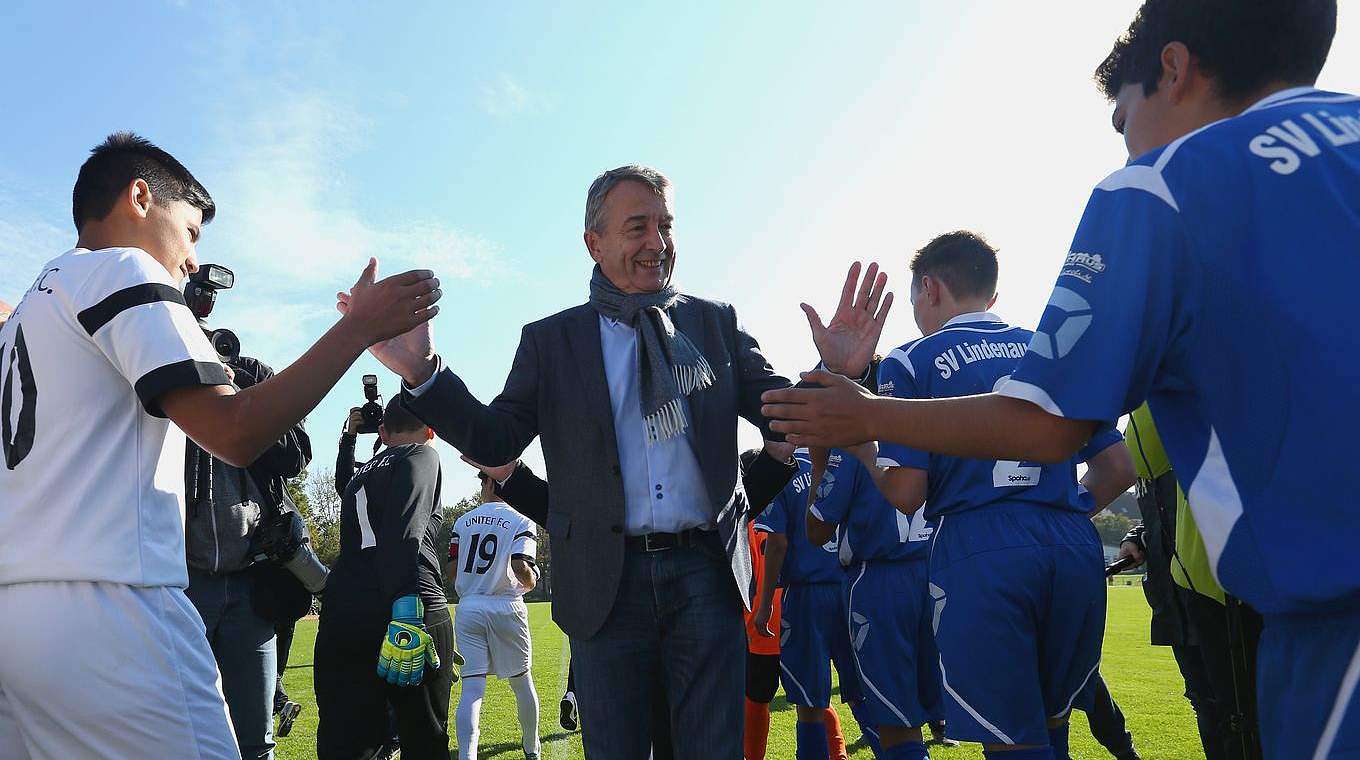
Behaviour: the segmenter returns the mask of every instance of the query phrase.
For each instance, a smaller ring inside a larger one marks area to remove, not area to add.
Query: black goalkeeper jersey
[[[396,598],[418,593],[427,610],[447,607],[442,581],[439,536],[442,524],[440,459],[431,446],[410,444],[384,449],[356,471],[343,493],[340,521],[340,554],[325,589],[324,606],[338,605],[355,613],[382,610],[385,615]]]

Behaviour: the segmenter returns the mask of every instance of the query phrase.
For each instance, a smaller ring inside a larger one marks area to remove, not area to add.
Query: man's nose
[[[199,265],[196,256],[196,252],[192,252],[186,260],[186,265],[189,273],[191,274],[196,273],[199,269]]]
[[[647,248],[649,252],[664,253],[668,247],[666,237],[658,226],[652,232],[647,241]]]

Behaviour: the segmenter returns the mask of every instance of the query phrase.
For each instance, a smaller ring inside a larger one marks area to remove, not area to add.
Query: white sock
[[[462,689],[455,716],[457,740],[460,760],[476,760],[479,731],[480,709],[486,687],[486,678],[482,676],[462,678]]]
[[[540,754],[540,745],[538,729],[539,719],[539,706],[534,684],[528,673],[507,679],[515,696],[523,739],[522,744],[526,754]]]

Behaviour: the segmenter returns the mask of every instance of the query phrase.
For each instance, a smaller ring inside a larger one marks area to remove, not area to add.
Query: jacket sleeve
[[[355,471],[356,466],[355,457],[355,451],[357,436],[352,434],[342,433],[339,441],[334,472],[335,486],[337,493],[342,496]]]
[[[304,428],[304,423],[300,421],[286,432],[257,458],[254,466],[261,468],[267,476],[287,479],[299,475],[310,462],[312,455],[310,440]],[[243,357],[243,365],[255,378],[255,384],[265,381],[274,375],[272,368],[260,361]]]
[[[743,485],[749,501],[749,514],[752,518],[766,508],[798,472],[798,465],[794,462],[785,463],[778,461],[762,450],[747,469],[743,479]]]
[[[503,485],[498,485],[496,491],[510,506],[541,527],[546,527],[547,522],[549,486],[547,482],[537,476],[528,466],[520,463]]]
[[[381,522],[382,526],[377,545],[377,568],[379,585],[388,604],[400,597],[419,593],[418,575],[421,547],[432,515],[439,484],[439,459],[431,449],[428,455],[418,450],[410,455],[397,458],[389,467],[385,488],[365,487],[369,498],[382,498]]]
[[[739,415],[758,428],[765,440],[784,441],[783,434],[769,430],[769,421],[760,412],[762,404],[761,397],[765,391],[786,388],[792,385],[789,379],[777,374],[763,355],[758,343],[740,324],[734,309],[728,304],[726,317],[733,335],[735,348],[734,367],[737,374]]]
[[[474,397],[460,378],[448,368],[441,369],[433,385],[417,397],[403,386],[402,397],[404,405],[446,441],[471,459],[488,464],[502,464],[516,459],[539,433],[538,406],[539,354],[530,325],[522,330],[521,340],[502,392],[487,406]]]

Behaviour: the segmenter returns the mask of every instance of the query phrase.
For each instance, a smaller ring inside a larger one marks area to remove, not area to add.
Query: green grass
[[[1121,585],[1110,589],[1102,671],[1111,691],[1125,713],[1138,750],[1146,760],[1186,760],[1203,757],[1179,673],[1168,648],[1147,645],[1150,612],[1138,587]],[[533,631],[534,678],[542,706],[540,726],[544,760],[583,758],[579,733],[567,734],[557,726],[557,702],[565,682],[567,658],[564,635],[552,624],[548,604],[530,604],[530,618]],[[290,736],[278,740],[278,757],[284,760],[314,758],[316,719],[311,666],[316,620],[300,621],[285,681],[290,697],[306,706]],[[513,696],[504,682],[491,678],[482,710],[480,757],[508,760],[522,758]],[[794,711],[780,693],[773,704],[768,759],[779,760],[795,757]],[[1091,739],[1083,715],[1074,714],[1071,736],[1071,753],[1076,760],[1110,757]],[[858,743],[859,732],[848,710],[838,704],[847,742],[853,742],[851,757],[863,760],[873,757],[868,748]],[[980,759],[982,755],[978,744],[949,749],[932,745],[929,752],[934,760]],[[459,685],[455,685],[451,705],[457,704]]]

